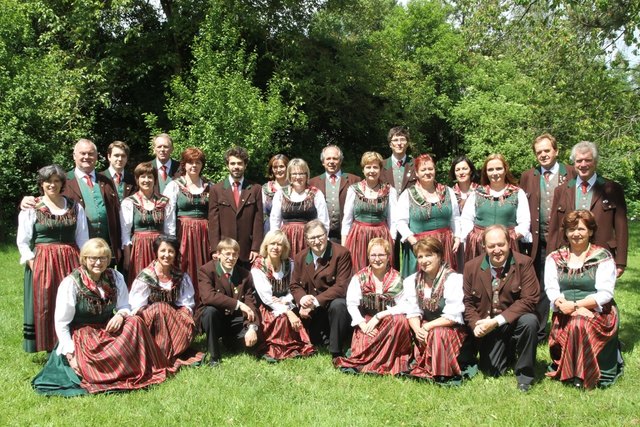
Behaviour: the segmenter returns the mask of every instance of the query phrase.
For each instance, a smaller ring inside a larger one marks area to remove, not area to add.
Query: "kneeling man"
[[[485,375],[496,376],[503,375],[511,363],[515,362],[514,368],[519,390],[527,392],[530,388],[534,377],[534,364],[536,356],[538,321],[536,314],[536,305],[539,299],[540,290],[532,259],[527,256],[510,251],[509,233],[503,225],[493,225],[486,228],[483,238],[486,254],[475,258],[464,266],[464,291],[465,319],[475,336],[480,355],[480,368]]]

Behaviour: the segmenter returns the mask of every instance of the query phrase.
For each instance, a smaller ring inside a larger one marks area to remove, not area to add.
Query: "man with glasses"
[[[329,242],[325,225],[320,220],[313,220],[305,224],[304,233],[308,248],[295,255],[295,266],[290,285],[290,289],[297,305],[300,309],[300,315],[313,343],[317,345],[328,345],[329,350],[334,358],[342,355],[343,344],[351,337],[350,317],[347,310],[346,301],[346,291],[352,275],[352,267],[350,254],[348,250],[337,243]]]

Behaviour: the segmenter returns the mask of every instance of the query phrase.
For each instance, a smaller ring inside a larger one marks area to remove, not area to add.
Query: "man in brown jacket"
[[[247,151],[241,147],[233,147],[225,152],[224,156],[230,176],[210,187],[209,210],[209,238],[211,248],[215,248],[220,240],[226,237],[236,240],[240,246],[239,261],[244,268],[250,269],[251,264],[258,255],[264,234],[263,221],[262,187],[245,179],[244,175],[249,159]]]
[[[536,355],[538,320],[535,311],[540,292],[531,258],[510,250],[509,233],[503,225],[493,225],[486,228],[483,237],[486,254],[475,258],[465,264],[463,279],[465,312],[464,316],[476,339],[480,357],[480,368],[486,375],[499,376],[505,373],[511,363],[515,362],[514,369],[518,384],[518,389],[525,392],[529,390],[534,378],[534,366]]]
[[[328,234],[323,223],[318,220],[313,220],[305,225],[304,233],[308,248],[297,254],[295,258],[295,267],[290,284],[290,289],[296,303],[300,309],[300,315],[313,343],[317,345],[327,345],[333,357],[342,355],[343,344],[347,342],[351,334],[350,319],[346,304],[346,291],[352,275],[351,255],[347,249],[336,243],[328,242]]]

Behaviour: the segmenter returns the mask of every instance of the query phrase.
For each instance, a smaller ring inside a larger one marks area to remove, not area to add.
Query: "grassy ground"
[[[479,375],[457,388],[446,388],[405,379],[346,375],[333,369],[328,355],[324,353],[306,360],[292,360],[273,365],[244,355],[228,357],[218,369],[204,367],[185,369],[165,383],[143,391],[67,399],[41,397],[32,391],[30,381],[46,361],[43,354],[27,355],[21,349],[22,305],[22,271],[17,262],[19,257],[14,247],[0,247],[0,316],[0,388],[2,395],[1,425],[218,425],[241,426],[269,425],[370,426],[379,425],[416,426],[434,423],[441,425],[466,425],[625,426],[640,425],[640,400],[637,388],[640,378],[640,353],[636,346],[640,337],[640,223],[632,227],[632,249],[627,270],[616,289],[616,298],[621,310],[621,338],[624,342],[625,374],[611,389],[586,392],[575,390],[542,377],[549,358],[546,346],[538,347],[537,368],[539,381],[527,395],[517,392],[513,374],[496,379]]]

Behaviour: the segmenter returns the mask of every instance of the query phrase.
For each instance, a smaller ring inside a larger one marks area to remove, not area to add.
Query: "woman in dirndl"
[[[407,277],[416,272],[416,258],[412,248],[417,241],[428,236],[432,236],[442,242],[444,248],[443,261],[455,270],[457,263],[456,255],[460,242],[458,227],[459,217],[459,209],[452,189],[436,181],[436,164],[430,155],[424,154],[417,157],[414,161],[417,181],[415,185],[406,189],[399,197],[397,209],[397,228],[402,238],[402,276]]]
[[[452,385],[459,385],[464,377],[470,377],[478,371],[474,362],[473,345],[468,329],[464,324],[463,281],[462,275],[453,271],[445,261],[445,249],[443,244],[432,235],[418,241],[413,247],[417,259],[419,270],[404,280],[404,287],[409,305],[407,317],[415,336],[414,357],[409,375]]]
[[[280,230],[267,232],[261,245],[260,254],[253,263],[251,273],[260,304],[261,328],[264,344],[259,351],[266,360],[276,361],[294,357],[307,356],[314,354],[315,350],[296,310],[293,298],[289,290],[289,285],[294,267],[293,260],[289,258],[290,246],[284,233]]]
[[[456,198],[460,213],[462,211],[468,197],[478,186],[478,174],[474,164],[466,155],[461,155],[453,160],[449,172],[449,177],[450,181],[455,183],[452,188]],[[456,256],[457,265],[455,270],[459,273],[463,273],[464,261],[464,244],[459,244]]]
[[[121,204],[121,236],[125,262],[124,269],[127,273],[127,284],[129,288],[141,270],[147,267],[155,258],[153,247],[153,242],[161,233],[166,232],[171,228],[171,221],[173,221],[173,207],[169,202],[169,198],[154,193],[154,186],[157,180],[157,171],[149,161],[137,165],[134,171],[134,175],[138,191],[132,195],[124,199]]]
[[[140,272],[132,286],[129,297],[132,313],[142,317],[155,342],[162,352],[172,365],[189,365],[202,360],[204,353],[185,355],[193,340],[196,330],[194,318],[195,302],[194,298],[195,292],[190,275],[181,271],[176,265],[179,265],[179,244],[176,238],[172,236],[160,235],[154,240],[153,247],[155,258],[153,262]]]
[[[130,315],[127,289],[123,276],[118,272],[108,267],[111,256],[111,251],[107,242],[100,238],[94,238],[87,241],[80,251],[80,266],[64,279],[60,285],[56,301],[55,314],[55,327],[58,343],[41,372],[31,381],[34,388],[39,394],[70,396],[92,393],[138,389],[163,382],[175,370],[156,345],[142,318]]]
[[[589,389],[610,386],[622,373],[623,363],[619,347],[618,333],[619,325],[619,313],[613,297],[616,279],[616,265],[610,251],[590,243],[597,227],[593,214],[585,209],[568,213],[563,219],[562,228],[567,245],[547,255],[545,269],[545,289],[553,311],[549,341],[552,362],[547,376],[577,387]]]
[[[287,175],[287,166],[289,162],[289,158],[283,154],[276,154],[268,161],[268,171],[269,181],[262,185],[262,195],[264,218],[264,233],[266,234],[270,228],[270,215],[273,202],[273,198],[276,192],[288,184]]]
[[[317,188],[308,184],[310,171],[306,161],[295,157],[287,165],[287,179],[289,183],[275,193],[270,217],[270,230],[283,230],[291,246],[291,254],[292,258],[307,247],[304,235],[304,225],[314,219],[321,220],[328,231],[330,223],[327,205],[323,193]]]
[[[346,372],[397,375],[408,371],[412,348],[410,330],[406,315],[408,307],[402,279],[398,271],[390,267],[391,245],[386,238],[374,238],[369,242],[367,252],[369,260],[369,265],[357,272],[348,286],[346,301],[354,330],[350,352],[347,357],[338,357],[334,359],[334,365]]]
[[[374,238],[379,237],[389,242],[393,249],[393,241],[392,236],[396,235],[395,224],[393,216],[398,198],[395,188],[391,185],[380,180],[383,163],[383,158],[378,152],[365,152],[361,158],[361,165],[365,179],[349,187],[345,200],[344,213],[341,230],[342,240],[342,245],[348,248],[351,253],[354,271],[359,271],[368,265],[367,251],[369,242]]]
[[[52,351],[57,341],[54,328],[54,312],[56,296],[60,282],[79,265],[79,249],[88,239],[88,228],[83,206],[62,195],[66,181],[66,173],[59,165],[49,165],[38,170],[37,183],[41,196],[35,199],[35,207],[21,211],[18,217],[17,245],[20,255],[20,263],[25,264],[24,285],[24,296],[23,349],[27,352]]]
[[[169,199],[177,218],[177,235],[175,228],[168,230],[170,235],[177,236],[180,243],[179,253],[181,254],[180,268],[182,272],[188,273],[190,278],[197,278],[199,268],[210,260],[211,249],[209,241],[208,225],[210,182],[200,174],[206,163],[204,152],[198,148],[192,147],[184,150],[181,158],[179,172],[180,176],[168,184],[163,193]],[[198,287],[194,286],[196,305],[199,301]]]
[[[468,197],[461,215],[461,236],[466,239],[465,248],[465,261],[469,260],[484,254],[482,239],[484,229],[490,225],[498,224],[506,226],[510,235],[511,249],[519,252],[518,242],[531,242],[529,205],[525,192],[517,186],[517,181],[510,172],[508,163],[501,154],[491,154],[485,160],[481,173],[481,183]]]

